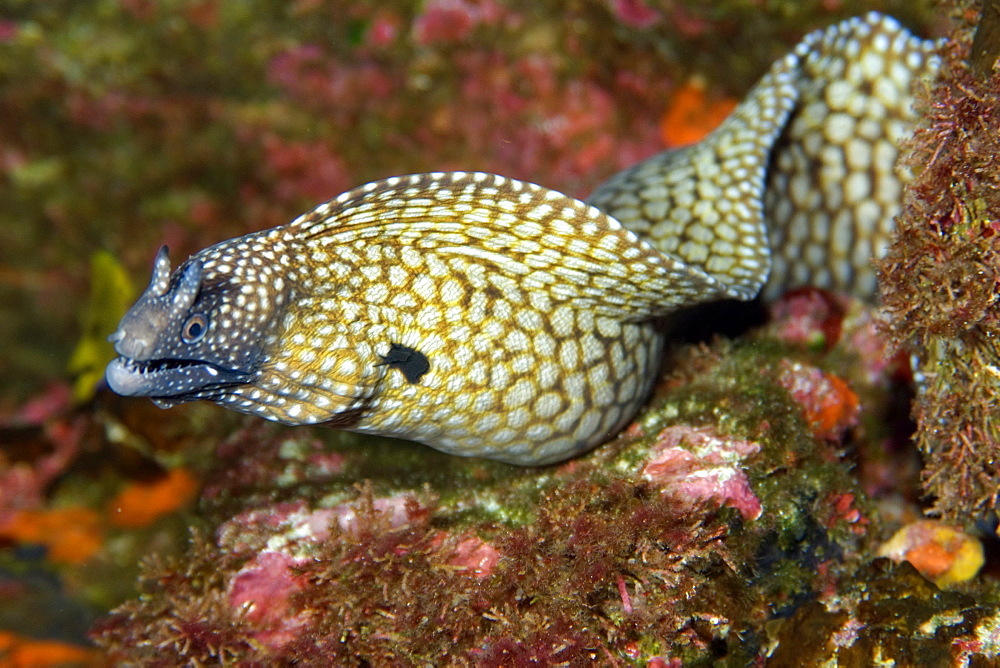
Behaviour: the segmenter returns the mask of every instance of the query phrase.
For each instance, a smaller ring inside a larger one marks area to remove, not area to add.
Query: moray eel
[[[935,68],[934,43],[914,37],[892,19],[872,13],[811,34],[772,68],[717,130],[695,146],[658,155],[611,178],[586,203],[542,187],[486,173],[435,173],[389,178],[351,190],[280,227],[219,243],[192,256],[172,273],[165,248],[157,255],[151,283],[111,337],[119,356],[107,366],[109,386],[121,395],[151,397],[162,407],[202,399],[290,425],[317,424],[414,440],[455,455],[486,457],[524,466],[562,461],[610,439],[635,415],[652,386],[664,344],[664,319],[680,308],[707,301],[778,293],[794,285],[809,284],[874,297],[876,288],[871,259],[882,254],[907,176],[894,170],[899,144],[914,123],[910,90],[915,79],[930,76]]]

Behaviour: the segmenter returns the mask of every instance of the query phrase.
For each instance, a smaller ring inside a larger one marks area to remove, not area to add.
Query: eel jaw
[[[122,356],[111,361],[106,368],[106,379],[111,389],[118,394],[125,396],[147,396],[162,400],[156,402],[168,405],[207,397],[215,394],[217,389],[250,382],[252,373],[228,369],[203,361],[175,359],[149,360],[138,360]]]

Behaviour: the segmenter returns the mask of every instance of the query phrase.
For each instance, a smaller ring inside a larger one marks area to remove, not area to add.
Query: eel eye
[[[208,330],[208,320],[206,316],[202,314],[194,314],[187,319],[182,328],[181,337],[185,344],[192,344],[196,343],[202,339]]]

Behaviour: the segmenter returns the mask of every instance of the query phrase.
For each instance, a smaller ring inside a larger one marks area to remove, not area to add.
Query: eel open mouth
[[[247,382],[252,374],[234,370],[225,369],[201,360],[171,359],[137,360],[125,357],[118,357],[110,362],[106,369],[106,380],[113,391],[124,396],[140,396],[178,398],[219,387]]]

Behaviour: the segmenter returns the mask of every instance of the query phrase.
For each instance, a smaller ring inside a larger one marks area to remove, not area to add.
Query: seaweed
[[[912,352],[918,377],[914,413],[917,426],[915,438],[925,461],[923,490],[934,499],[933,513],[966,521],[978,512],[995,508],[1000,497],[1000,416],[995,403],[1000,387],[1000,233],[1000,162],[1000,138],[996,131],[1000,117],[1000,70],[979,71],[968,63],[976,12],[962,3],[955,34],[943,44],[940,79],[920,94],[918,103],[923,119],[910,142],[904,166],[916,174],[906,190],[895,239],[879,266],[882,300],[889,319],[885,329],[895,344]],[[986,27],[999,17],[989,14]]]

